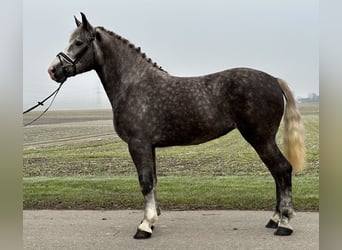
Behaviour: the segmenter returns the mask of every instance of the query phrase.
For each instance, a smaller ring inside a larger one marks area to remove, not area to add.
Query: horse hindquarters
[[[276,144],[275,139],[283,113],[283,95],[281,90],[277,84],[273,84],[274,89],[267,89],[263,92],[268,95],[253,93],[255,100],[255,105],[245,104],[246,108],[242,105],[237,121],[237,127],[242,135],[254,148],[271,173],[275,181],[277,201],[276,202],[276,211],[272,223],[268,223],[267,227],[277,228],[276,235],[290,235],[293,230],[289,223],[289,219],[294,215],[294,211],[292,207],[292,167],[288,160],[283,155]],[[243,110],[248,110],[248,108],[252,109],[248,112],[242,113]],[[277,79],[273,80],[277,83]],[[263,87],[259,85],[261,89]],[[249,99],[249,103],[252,101]]]

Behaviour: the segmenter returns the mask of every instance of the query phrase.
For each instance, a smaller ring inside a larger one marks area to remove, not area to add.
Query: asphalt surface
[[[256,250],[267,249],[315,250],[319,248],[319,213],[297,212],[296,217],[290,222],[296,231],[290,236],[273,236],[274,230],[265,228],[265,224],[273,213],[269,211],[234,211],[230,210],[162,211],[151,238],[147,240],[136,240],[132,238],[143,215],[143,211],[129,210],[102,211],[74,210],[24,210],[23,219],[24,249],[78,249],[119,249],[158,249],[162,250],[175,249],[179,250],[184,249],[252,249]]]

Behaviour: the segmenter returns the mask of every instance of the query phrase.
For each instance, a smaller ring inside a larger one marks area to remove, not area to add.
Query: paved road
[[[264,225],[273,213],[268,211],[233,211],[229,210],[223,211],[212,210],[208,211],[163,211],[161,215],[151,238],[147,240],[134,240],[132,236],[135,232],[138,223],[142,217],[142,211],[131,210],[113,211],[77,211],[45,210],[31,211],[25,210],[24,215],[24,243],[25,249],[78,249],[119,249],[158,249],[162,250],[175,249],[197,249],[255,249],[271,249],[312,250],[319,249],[319,213],[298,212],[291,225],[296,229],[292,236],[281,237],[273,235],[274,230],[265,228]]]

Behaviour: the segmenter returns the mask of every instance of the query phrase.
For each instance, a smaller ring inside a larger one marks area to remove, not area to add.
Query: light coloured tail
[[[306,151],[304,141],[304,128],[299,111],[297,109],[294,97],[291,91],[286,82],[281,79],[278,79],[279,84],[287,101],[286,106],[284,118],[284,133],[283,140],[285,153],[286,157],[291,164],[293,169],[293,173],[297,173],[301,171],[305,168],[306,156],[305,158]]]

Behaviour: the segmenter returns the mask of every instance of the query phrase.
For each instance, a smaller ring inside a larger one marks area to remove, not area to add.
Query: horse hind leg
[[[273,215],[270,219],[268,223],[266,224],[265,228],[277,229],[280,221],[280,212],[279,208],[280,198],[280,190],[277,184],[276,186],[276,207],[275,211]]]
[[[289,223],[290,219],[295,215],[292,205],[292,167],[286,159],[282,154],[277,146],[274,141],[263,145],[258,145],[256,148],[257,152],[262,160],[266,165],[270,171],[275,181],[276,187],[277,202],[276,206],[276,210],[274,214],[266,226],[266,227],[271,228],[277,228],[274,235],[292,235],[293,229]]]
[[[278,185],[276,185],[277,193],[277,202],[276,209],[273,215],[265,226],[266,228],[277,229],[275,232],[275,235],[290,235],[293,231],[293,229],[289,223],[289,220],[294,217],[295,213],[292,208],[292,212],[289,213],[289,216],[283,216],[281,215],[285,213],[281,213],[279,208],[280,202],[280,198],[281,194],[279,193],[279,189]]]
[[[254,132],[257,130],[249,129],[244,129],[238,128],[243,136],[254,148],[271,173],[275,181],[276,187],[276,207],[275,212],[266,226],[267,228],[276,228],[275,235],[292,235],[293,229],[289,223],[289,221],[295,214],[292,205],[292,167],[290,164],[280,151],[277,145],[276,145],[273,133],[270,133],[261,135]]]

